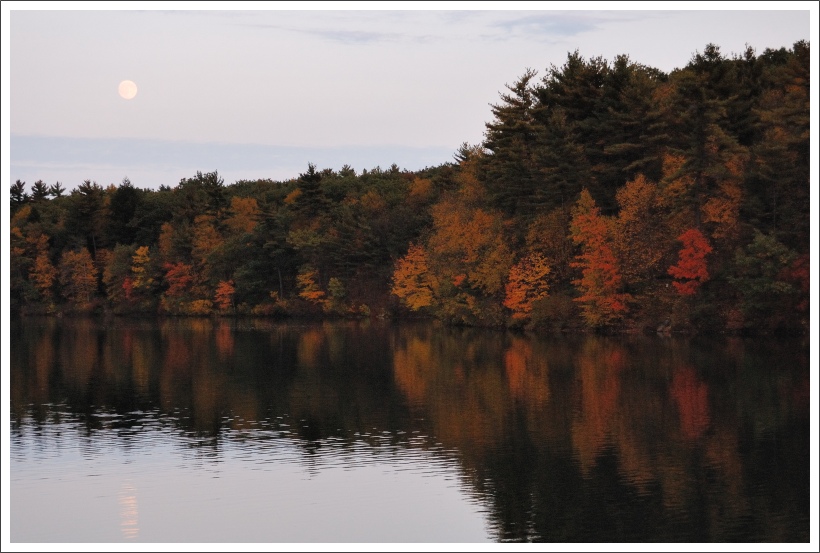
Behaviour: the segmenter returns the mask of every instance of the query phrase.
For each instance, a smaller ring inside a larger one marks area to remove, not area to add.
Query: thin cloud
[[[398,43],[402,42],[425,43],[443,38],[428,34],[422,35],[416,35],[411,33],[397,32],[382,32],[363,30],[346,30],[323,28],[300,28],[282,25],[259,23],[241,23],[237,26],[261,29],[283,31],[315,37],[330,42],[348,45],[368,45],[384,43]]]
[[[330,29],[301,29],[279,25],[263,24],[240,24],[241,26],[268,29],[280,30],[318,37],[333,42],[351,45],[359,45],[376,43],[390,41],[397,41],[405,39],[406,35],[394,33],[386,33],[367,31],[353,31]]]
[[[622,21],[634,19],[634,16],[625,15],[620,12],[573,12],[531,12],[524,16],[493,22],[489,26],[493,31],[486,37],[498,40],[513,39],[525,39],[551,42],[557,39],[564,40],[568,38],[602,29],[604,25],[613,21]],[[646,17],[647,12],[642,12],[640,17]]]

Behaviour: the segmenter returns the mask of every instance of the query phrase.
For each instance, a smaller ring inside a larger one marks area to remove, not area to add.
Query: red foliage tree
[[[166,263],[164,267],[166,271],[165,279],[169,286],[165,294],[170,297],[177,297],[183,295],[190,287],[193,281],[193,266],[179,262],[177,263]]]
[[[706,260],[706,255],[712,252],[712,248],[707,240],[699,230],[692,228],[680,235],[678,239],[683,245],[679,253],[679,260],[677,264],[669,268],[668,273],[680,281],[674,281],[673,285],[680,295],[693,295],[701,285],[709,279]]]

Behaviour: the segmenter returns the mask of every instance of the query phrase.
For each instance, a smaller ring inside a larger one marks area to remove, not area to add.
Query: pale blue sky
[[[418,8],[418,3],[290,4],[309,11],[268,9],[282,4],[248,3],[255,11],[191,11],[190,7],[234,8],[236,4],[172,3],[179,11],[155,11],[167,3],[131,3],[144,11],[53,11],[65,5],[50,4],[50,10],[18,11],[18,7],[34,8],[41,3],[10,2],[9,58],[10,126],[10,180],[62,182],[69,190],[88,178],[106,186],[128,176],[137,187],[155,188],[162,183],[173,186],[198,171],[218,170],[228,184],[242,178],[290,179],[306,169],[308,162],[338,170],[346,162],[357,170],[393,164],[412,170],[447,162],[462,142],[479,143],[499,93],[529,67],[543,75],[552,64],[562,66],[569,52],[577,49],[585,57],[627,55],[633,60],[668,72],[683,65],[712,41],[727,55],[742,52],[747,44],[757,49],[791,47],[796,40],[810,39],[811,3],[707,3],[729,11],[687,10],[689,3],[670,4],[683,12],[666,10],[668,3],[564,3],[562,12],[551,9],[560,3],[421,3],[424,8],[399,11],[395,7]],[[140,90],[132,101],[119,98],[116,87],[124,78],[135,81]],[[649,8],[654,11],[611,10],[623,6]],[[99,8],[97,4],[69,3],[69,7]],[[327,11],[338,6],[362,10]],[[770,11],[776,6],[803,10]],[[99,7],[118,8],[111,2]],[[451,9],[429,11],[442,5]]]

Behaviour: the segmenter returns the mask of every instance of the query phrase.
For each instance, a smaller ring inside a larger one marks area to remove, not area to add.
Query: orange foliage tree
[[[30,277],[41,296],[44,301],[50,302],[53,296],[52,291],[57,275],[57,271],[51,262],[47,253],[39,253],[36,258],[30,273]]]
[[[231,216],[226,219],[225,224],[230,229],[233,234],[251,233],[255,228],[261,213],[256,198],[247,198],[233,197],[231,200],[231,209],[230,207]]]
[[[699,230],[692,228],[680,235],[678,239],[683,245],[679,253],[679,262],[667,270],[669,274],[679,280],[672,283],[680,295],[693,295],[701,285],[710,278],[707,270],[706,255],[710,253],[712,249],[708,241]]]
[[[422,245],[411,244],[406,255],[397,261],[393,275],[391,292],[402,300],[408,307],[415,311],[433,304],[435,285],[428,264],[426,251]]]
[[[584,189],[573,211],[573,216],[570,226],[571,234],[575,244],[581,246],[581,252],[571,266],[582,269],[582,277],[573,281],[582,294],[574,300],[581,304],[582,315],[589,326],[598,327],[616,323],[626,312],[629,295],[621,292],[622,279],[611,243],[609,220],[603,216],[588,191]]]
[[[663,270],[660,264],[664,254],[671,245],[666,224],[661,210],[657,184],[646,179],[643,175],[639,175],[616,192],[616,198],[620,209],[617,217],[612,222],[613,247],[616,254],[625,284],[633,289],[645,287],[647,283],[653,282],[656,275]]]
[[[206,265],[208,255],[215,249],[223,243],[223,239],[216,227],[216,221],[215,217],[208,215],[197,215],[194,221],[192,248],[191,253],[195,260]]]
[[[60,282],[63,287],[63,295],[71,301],[78,304],[90,302],[97,288],[97,271],[90,254],[85,247],[78,251],[65,251],[61,257],[60,266]]]
[[[169,222],[166,222],[161,225],[160,233],[157,242],[160,255],[163,260],[170,260],[178,255],[176,244],[177,240],[176,231],[175,227]]]
[[[318,270],[311,266],[307,265],[301,268],[297,276],[297,285],[300,291],[299,296],[310,302],[318,305],[325,306],[327,301],[325,292],[320,288],[319,281],[319,275]]]
[[[471,206],[468,202],[475,191],[469,188],[463,188],[457,197],[446,198],[431,208],[434,230],[427,244],[428,260],[438,286],[436,290],[437,303],[436,308],[444,317],[453,321],[471,322],[477,320],[503,322],[503,299],[504,287],[514,256],[504,232],[504,222],[499,213]]]
[[[36,257],[34,263],[29,272],[29,277],[32,282],[39,293],[42,300],[48,302],[52,301],[53,295],[53,286],[57,279],[57,270],[51,262],[48,253],[48,238],[44,234],[40,234],[29,241],[35,246]]]
[[[535,301],[547,297],[548,293],[548,286],[545,280],[550,271],[550,267],[546,259],[540,253],[531,253],[510,268],[508,279],[505,289],[506,294],[503,305],[513,312],[513,319],[526,319],[532,311],[532,306]]]
[[[715,193],[707,199],[701,209],[704,223],[713,223],[714,227],[712,235],[715,240],[734,236],[738,230],[742,200],[742,189],[744,169],[744,159],[740,156],[733,156],[725,164],[725,174],[721,180]]]
[[[233,280],[226,281],[220,281],[216,289],[214,302],[219,306],[220,309],[225,310],[229,309],[233,304],[233,300],[235,289]]]

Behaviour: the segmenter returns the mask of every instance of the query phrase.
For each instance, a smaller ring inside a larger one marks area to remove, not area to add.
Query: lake
[[[280,322],[271,320],[30,318],[12,320],[10,343],[10,538],[12,542],[355,542],[809,542],[810,525],[810,379],[808,339],[558,336],[447,326],[431,322]]]

